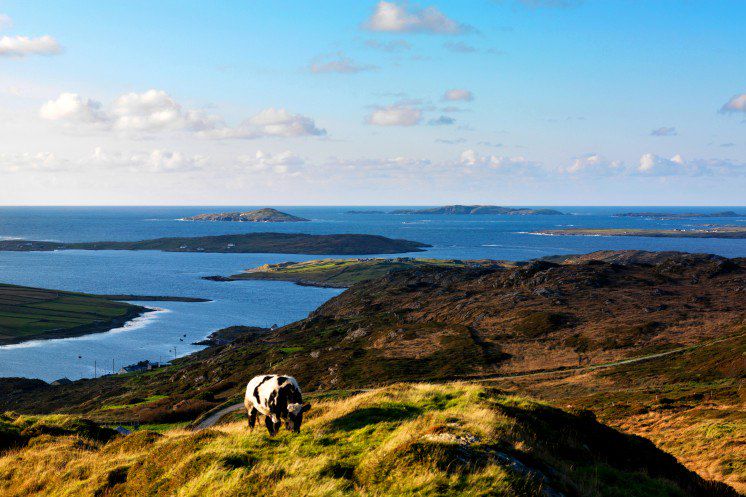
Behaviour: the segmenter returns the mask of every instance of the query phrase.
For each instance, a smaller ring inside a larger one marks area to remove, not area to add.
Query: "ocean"
[[[215,330],[232,325],[270,326],[283,325],[302,318],[342,290],[299,286],[284,282],[254,281],[220,282],[202,280],[201,275],[230,275],[261,264],[315,259],[322,256],[275,254],[228,254],[107,251],[64,251],[56,252],[0,252],[0,282],[90,293],[167,295],[209,298],[208,303],[148,302],[138,304],[158,309],[116,330],[74,338],[36,341],[0,347],[0,377],[19,376],[52,380],[64,377],[75,379],[108,373],[140,360],[165,361],[201,349],[190,343],[201,340]],[[569,228],[666,228],[685,229],[710,224],[746,225],[746,217],[665,220],[614,217],[615,212],[650,211],[671,213],[733,211],[746,214],[746,207],[551,207],[569,214],[565,216],[429,215],[347,214],[348,210],[390,210],[412,206],[382,207],[275,207],[284,212],[311,219],[308,223],[265,223],[187,222],[178,219],[206,212],[249,210],[257,207],[191,207],[0,207],[0,239],[26,239],[70,242],[77,241],[134,240],[173,236],[196,236],[254,232],[365,233],[425,242],[434,246],[423,253],[401,255],[440,258],[525,260],[549,255],[579,253],[609,249],[671,250],[713,253],[729,257],[746,256],[746,240],[620,237],[575,237],[530,235],[531,230]]]

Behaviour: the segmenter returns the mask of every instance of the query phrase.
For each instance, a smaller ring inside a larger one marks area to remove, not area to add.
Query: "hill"
[[[22,240],[8,240],[0,241],[0,251],[42,251],[65,250],[156,250],[170,252],[252,253],[331,254],[345,255],[350,254],[388,254],[412,252],[420,252],[429,245],[407,240],[395,239],[374,235],[351,234],[315,235],[297,233],[251,233],[245,234],[192,237],[161,238],[130,242],[123,241],[66,243]]]
[[[426,214],[465,215],[485,215],[489,214],[494,215],[562,215],[563,213],[553,209],[514,208],[486,205],[451,205],[447,206],[421,209],[404,209],[392,211],[391,214]]]
[[[197,433],[172,429],[161,433],[144,430],[122,437],[92,423],[64,416],[32,417],[5,414],[0,422],[0,441],[21,447],[0,457],[0,492],[4,495],[194,495],[383,495],[628,496],[735,496],[736,492],[724,485],[705,481],[643,438],[626,435],[598,423],[589,411],[566,412],[523,398],[466,382],[440,385],[395,385],[337,400],[316,400],[299,435],[283,431],[273,440],[260,427],[249,433],[245,421],[236,421]]]
[[[241,212],[229,212],[204,214],[183,218],[184,221],[214,221],[237,222],[308,222],[309,220],[304,218],[295,216],[270,208],[263,208],[263,209]]]
[[[306,319],[266,333],[237,333],[230,344],[209,348],[153,372],[78,381],[66,386],[51,386],[37,380],[7,379],[0,381],[0,409],[31,413],[85,413],[98,421],[155,423],[191,421],[201,414],[238,401],[248,377],[271,371],[296,376],[307,392],[322,392],[375,387],[402,381],[482,380],[517,394],[527,393],[557,405],[591,409],[607,424],[651,438],[703,476],[726,481],[743,490],[743,447],[737,434],[746,431],[742,385],[745,324],[746,260],[704,255],[675,253],[660,258],[654,253],[604,254],[624,263],[578,258],[561,264],[538,260],[515,268],[424,267],[392,272],[380,278],[356,284],[318,309]]]
[[[396,258],[390,259],[378,258],[366,259],[326,259],[301,262],[288,262],[276,264],[266,264],[229,277],[223,280],[260,280],[291,281],[301,285],[343,288],[365,281],[382,277],[392,271],[428,267],[468,267],[497,266],[497,261],[470,261],[415,258]]]

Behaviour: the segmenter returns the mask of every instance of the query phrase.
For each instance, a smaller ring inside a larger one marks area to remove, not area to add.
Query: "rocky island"
[[[541,209],[525,208],[515,208],[487,205],[451,205],[447,206],[419,209],[404,209],[391,211],[391,214],[427,214],[450,215],[563,215],[562,212],[553,209],[539,208]]]
[[[746,227],[714,227],[703,229],[690,229],[686,230],[676,229],[656,229],[610,228],[591,229],[583,228],[573,228],[553,230],[544,230],[531,233],[533,234],[553,236],[622,236],[645,237],[682,238],[711,238],[742,239],[746,238]]]
[[[22,240],[0,240],[0,251],[44,251],[67,250],[153,250],[169,252],[242,253],[268,253],[357,255],[372,254],[392,254],[423,251],[429,245],[409,240],[393,239],[377,235],[353,234],[314,235],[298,233],[265,233],[257,233],[193,237],[184,237],[162,238],[137,241],[76,242],[72,243]]]
[[[263,208],[263,209],[241,212],[207,213],[180,219],[186,221],[212,221],[235,222],[307,222],[310,220],[300,217],[291,215],[272,208]]]

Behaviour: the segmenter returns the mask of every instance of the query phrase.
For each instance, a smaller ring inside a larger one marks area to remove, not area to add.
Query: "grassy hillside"
[[[0,426],[0,433],[14,432],[25,439],[0,458],[0,493],[7,496],[38,495],[156,496],[302,495],[313,496],[380,495],[629,496],[728,496],[737,494],[723,485],[706,482],[643,439],[622,434],[596,422],[589,412],[568,413],[519,397],[509,396],[471,383],[454,383],[442,385],[395,385],[342,399],[315,402],[299,435],[283,431],[272,440],[261,427],[250,433],[242,420],[197,433],[180,430],[157,432],[142,431],[109,440],[111,433],[65,417],[38,418],[8,415]]]
[[[109,297],[0,284],[0,346],[29,340],[67,337],[108,330],[119,326],[145,312],[144,308],[121,302],[110,301]]]
[[[497,261],[469,261],[415,258],[400,258],[390,259],[377,258],[373,259],[325,259],[300,262],[291,262],[276,264],[268,264],[231,276],[230,279],[237,280],[247,279],[252,280],[265,280],[290,281],[305,285],[345,288],[357,283],[382,277],[392,271],[430,267],[445,267],[460,268],[484,266],[497,266]]]

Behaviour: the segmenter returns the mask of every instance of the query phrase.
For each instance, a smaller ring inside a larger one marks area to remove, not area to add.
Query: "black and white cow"
[[[271,437],[279,431],[283,420],[287,428],[298,433],[302,424],[303,413],[310,409],[310,404],[303,404],[301,390],[295,378],[289,376],[271,375],[262,375],[255,377],[248,383],[245,396],[244,403],[248,413],[248,423],[250,428],[254,428],[258,414],[264,415],[267,428]]]

